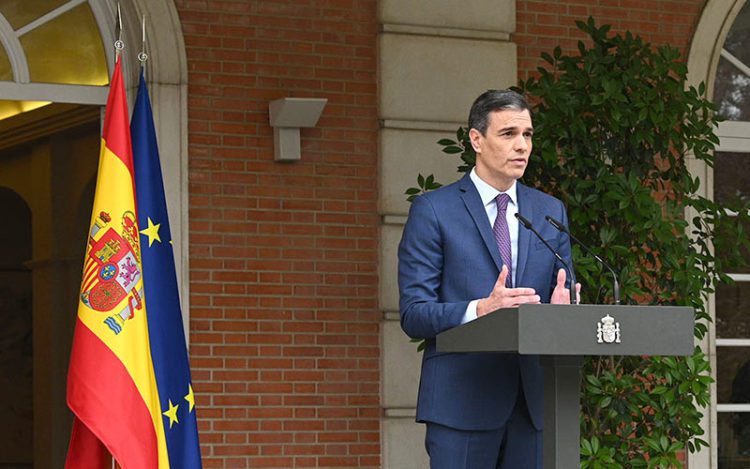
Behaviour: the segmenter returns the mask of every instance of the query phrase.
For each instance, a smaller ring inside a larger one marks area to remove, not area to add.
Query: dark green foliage
[[[410,203],[416,197],[420,194],[441,187],[441,184],[434,181],[434,176],[430,175],[426,178],[419,174],[417,182],[419,187],[414,188],[410,188],[406,190],[405,194],[408,195],[407,199]]]
[[[722,206],[699,195],[700,181],[691,175],[687,166],[692,157],[712,167],[716,120],[714,106],[705,99],[705,87],[686,87],[686,67],[677,50],[668,46],[655,49],[630,33],[610,36],[608,26],[597,27],[591,18],[577,26],[590,36],[588,43],[580,42],[577,54],[564,56],[559,48],[543,56],[548,68],[539,68],[539,75],[521,83],[517,90],[533,98],[534,150],[523,182],[563,199],[568,209],[571,231],[620,270],[621,292],[624,304],[687,305],[696,309],[695,336],[702,339],[707,330],[706,299],[717,283],[730,281],[724,272],[738,263],[749,244],[741,227],[748,224],[748,203],[739,200],[731,206]],[[701,412],[709,403],[709,362],[698,347],[692,357],[604,357],[587,359],[582,387],[581,442],[582,468],[655,468],[682,467],[676,455],[683,447],[693,451],[706,446],[699,423]],[[572,247],[578,280],[583,284],[582,298],[585,303],[611,303],[611,276],[576,246]],[[441,139],[445,153],[461,155],[460,173],[470,170],[475,160],[466,129],[458,129],[456,141]],[[408,195],[427,190],[434,180],[421,178],[420,189],[409,189]]]

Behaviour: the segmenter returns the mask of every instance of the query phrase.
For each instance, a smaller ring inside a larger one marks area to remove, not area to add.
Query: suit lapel
[[[460,181],[459,186],[461,193],[461,197],[477,228],[483,240],[486,247],[499,271],[501,270],[503,264],[500,255],[493,233],[488,221],[487,214],[477,190],[470,178],[468,172]]]
[[[518,252],[516,279],[515,286],[523,285],[523,277],[529,253],[532,247],[531,238],[533,235],[530,230],[523,227],[519,221]],[[534,213],[535,211],[530,197],[528,197],[528,188],[517,182],[517,198],[519,213],[535,225]]]

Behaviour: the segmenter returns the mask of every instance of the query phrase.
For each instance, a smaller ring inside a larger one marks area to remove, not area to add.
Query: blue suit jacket
[[[522,385],[534,426],[541,430],[543,423],[543,378],[538,356],[520,356],[514,353],[437,353],[435,346],[435,335],[459,325],[470,301],[488,296],[495,284],[503,264],[479,194],[468,174],[457,182],[418,197],[413,201],[399,248],[399,279],[401,326],[410,337],[426,339],[427,346],[423,356],[416,420],[432,422],[463,430],[485,430],[499,428],[505,424],[513,409],[518,391]],[[557,272],[562,266],[540,240],[528,230],[519,225],[516,287],[533,287],[543,302],[548,302],[555,285]],[[553,197],[518,183],[517,194],[519,210],[572,268],[569,239],[545,221],[544,216],[548,215],[567,224],[567,216],[562,202]]]

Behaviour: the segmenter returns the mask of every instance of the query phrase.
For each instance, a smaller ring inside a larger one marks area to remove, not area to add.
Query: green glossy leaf
[[[608,25],[598,26],[592,17],[575,23],[585,36],[570,53],[558,47],[544,54],[537,74],[520,83],[517,90],[534,98],[534,149],[522,182],[560,198],[568,209],[570,230],[618,269],[623,304],[687,305],[696,309],[695,337],[705,336],[710,318],[705,303],[720,282],[730,280],[726,273],[750,246],[750,239],[741,228],[750,225],[750,217],[740,220],[728,216],[726,210],[746,215],[750,210],[748,200],[720,205],[700,195],[704,182],[690,173],[684,163],[689,153],[713,168],[713,151],[719,140],[713,132],[718,122],[714,105],[705,99],[706,85],[687,86],[685,61],[675,47],[655,47],[630,32],[614,34]],[[581,388],[581,467],[596,468],[680,467],[677,452],[703,448],[700,406],[709,405],[710,372],[707,357],[698,351],[691,357],[593,357],[586,360]],[[594,304],[612,303],[611,275],[584,251],[576,247],[572,250],[575,269],[587,302]],[[457,130],[454,138],[440,139],[437,145],[456,161],[459,174],[471,170],[477,160],[464,127]],[[440,186],[435,179],[420,177],[418,187],[406,190],[409,197]],[[690,218],[683,217],[689,207]]]

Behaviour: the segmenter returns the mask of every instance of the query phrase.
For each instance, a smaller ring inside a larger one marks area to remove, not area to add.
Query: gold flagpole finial
[[[148,55],[146,52],[146,17],[143,13],[142,20],[142,47],[140,52],[138,55],[138,59],[143,67],[145,64],[148,59]]]

